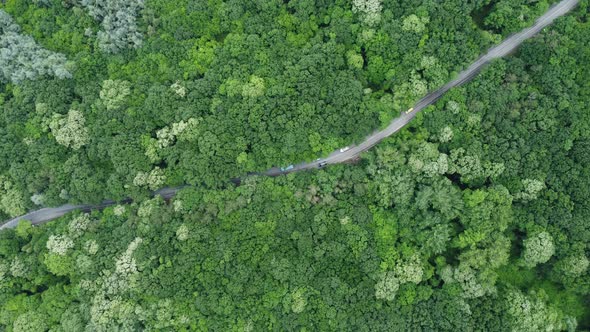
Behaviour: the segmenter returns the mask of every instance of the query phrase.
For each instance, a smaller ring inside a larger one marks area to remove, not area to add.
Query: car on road
[[[282,167],[280,168],[283,172],[291,170],[294,168],[294,165],[290,165],[286,167]]]
[[[340,149],[340,151],[341,153],[346,151],[350,149],[351,148],[347,146]]]
[[[318,166],[320,168],[321,168],[327,165],[327,162],[325,161],[321,162],[320,162]]]
[[[406,109],[405,114],[409,114],[414,111],[414,108],[411,108],[407,110]]]

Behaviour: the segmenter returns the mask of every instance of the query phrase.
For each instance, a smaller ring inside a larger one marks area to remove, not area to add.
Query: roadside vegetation
[[[469,84],[453,90],[418,116],[407,128],[378,145],[354,163],[274,178],[249,177],[237,187],[227,179],[255,171],[317,157],[359,139],[388,122],[425,93],[441,85],[493,43],[531,22],[550,6],[546,1],[445,1],[440,3],[407,1],[106,1],[8,0],[0,8],[0,216],[5,219],[41,206],[133,197],[136,202],[86,214],[74,213],[36,228],[24,221],[15,229],[0,232],[0,326],[8,331],[65,331],[206,330],[221,331],[301,330],[336,331],[568,331],[590,329],[590,117],[587,107],[590,96],[590,36],[587,2],[525,44],[512,56],[494,62]],[[169,201],[147,197],[150,190],[183,183],[194,184]]]
[[[523,2],[499,1],[490,12],[497,24],[471,21],[486,2],[445,1],[439,4],[431,2],[362,0],[326,2],[300,1],[131,1],[109,0],[100,6],[97,1],[53,0],[9,0],[0,5],[2,26],[0,37],[2,45],[0,99],[0,137],[0,180],[11,196],[0,207],[3,219],[43,205],[53,206],[69,202],[96,203],[103,199],[145,198],[150,188],[188,183],[215,187],[245,173],[317,158],[363,138],[398,115],[428,91],[438,87],[505,34],[532,22],[548,6],[544,0],[530,6]],[[507,7],[516,12],[523,11],[523,15],[506,16]]]

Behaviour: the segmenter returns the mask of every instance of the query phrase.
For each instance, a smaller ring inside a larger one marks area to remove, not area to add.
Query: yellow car
[[[414,111],[414,108],[411,108],[406,111],[405,110],[405,114],[409,114]]]

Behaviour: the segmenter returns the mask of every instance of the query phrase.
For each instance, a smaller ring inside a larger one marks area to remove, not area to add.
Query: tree
[[[144,6],[144,1],[140,0],[124,1],[126,0],[109,0],[105,1],[93,0],[82,0],[80,5],[87,9],[89,13],[95,20],[100,21],[103,29],[97,33],[97,39],[99,47],[103,52],[112,53],[118,53],[123,50],[130,48],[139,48],[143,43],[142,35],[139,31],[136,20]]]
[[[176,238],[180,241],[186,241],[189,237],[190,235],[188,227],[184,224],[182,224],[176,231]]]
[[[409,282],[416,284],[421,283],[424,273],[422,263],[418,254],[414,254],[410,258],[399,263],[394,267],[394,272],[400,284],[404,283]]]
[[[31,222],[27,220],[20,220],[18,224],[15,229],[15,232],[17,236],[23,239],[28,239],[30,235],[34,232],[34,229]]]
[[[426,28],[426,24],[430,22],[428,17],[419,17],[414,14],[412,14],[404,18],[402,25],[402,30],[416,33],[420,33]]]
[[[393,301],[399,289],[400,281],[397,279],[392,271],[387,271],[389,272],[384,272],[380,275],[379,279],[375,285],[375,297],[379,300]]]
[[[63,255],[59,253],[48,253],[44,255],[43,263],[46,267],[48,271],[57,276],[67,276],[74,273],[76,269],[75,263],[72,257]]]
[[[81,314],[78,308],[74,306],[70,306],[62,315],[59,324],[60,322],[61,331],[65,332],[70,331],[79,331],[83,329],[85,325]]]
[[[62,256],[66,254],[69,249],[73,248],[74,244],[72,240],[68,237],[64,235],[51,235],[47,241],[46,246],[49,252]]]
[[[20,192],[14,185],[14,184],[4,177],[0,176],[0,208],[10,216],[16,216],[24,214],[26,210],[26,205],[25,201]]]
[[[506,315],[509,321],[513,331],[526,332],[541,331],[560,331],[565,328],[560,312],[546,305],[541,294],[531,292],[528,296],[517,290],[511,289],[507,291],[505,299],[506,311]]]
[[[472,299],[479,298],[492,293],[496,290],[493,285],[493,281],[486,278],[489,274],[479,272],[473,268],[467,263],[460,263],[458,267],[454,268],[450,266],[447,266],[441,270],[441,277],[444,282],[450,284],[457,283],[460,287],[462,291],[461,296],[467,299]]]
[[[545,231],[543,231],[535,234],[526,238],[523,242],[524,250],[522,256],[525,264],[532,267],[547,262],[553,255],[555,251],[555,247],[551,235]]]
[[[80,237],[89,228],[92,221],[89,215],[85,213],[79,215],[71,220],[68,225],[68,232],[71,237],[75,239]]]
[[[353,0],[352,5],[352,11],[360,14],[363,22],[368,26],[373,26],[379,23],[381,17],[381,13],[382,7],[381,0]]]
[[[70,110],[65,118],[62,114],[54,114],[49,125],[55,138],[58,143],[67,147],[71,147],[73,150],[77,150],[88,143],[90,139],[88,129],[85,125],[85,119],[81,111],[75,110]]]
[[[533,200],[537,198],[539,192],[545,188],[545,183],[541,181],[533,179],[524,179],[522,182],[524,187],[524,191],[515,194],[515,199],[517,199],[526,202]]]
[[[100,98],[106,107],[108,111],[120,109],[124,104],[126,99],[130,94],[130,83],[126,81],[122,80],[112,80],[108,79],[110,80],[105,80],[102,84],[102,88],[100,92]]]
[[[305,294],[305,288],[297,288],[291,295],[291,310],[295,313],[300,313],[304,311],[307,304],[307,300]]]
[[[45,320],[42,314],[34,311],[30,311],[18,316],[14,322],[13,327],[13,331],[18,332],[42,332],[47,331],[47,325]]]
[[[148,173],[144,172],[138,172],[133,181],[133,184],[140,187],[146,187],[152,190],[155,190],[161,187],[164,183],[166,178],[164,174],[163,170],[158,167],[156,167]]]
[[[33,208],[36,203],[51,206],[133,198],[133,204],[120,203],[88,214],[73,213],[35,228],[25,223],[0,233],[0,331],[43,319],[45,331],[211,330],[216,331],[312,330],[325,331],[496,331],[558,329],[587,329],[588,261],[590,198],[588,83],[590,72],[588,12],[579,8],[527,42],[507,59],[495,61],[469,83],[450,92],[422,112],[406,127],[363,154],[358,161],[277,177],[243,175],[318,157],[363,139],[381,125],[386,125],[428,91],[442,85],[510,29],[531,19],[547,1],[419,1],[332,1],[230,0],[184,1],[12,0],[0,5],[43,48],[68,55],[75,80],[58,79],[50,72],[30,80],[0,84],[0,216]],[[540,229],[551,234],[555,255],[535,269],[523,264],[525,252],[535,251],[521,242],[525,230],[532,239]],[[62,124],[49,125],[54,112],[65,127],[69,110],[80,110],[88,139],[76,150],[74,140],[57,139]],[[189,183],[169,205],[161,197],[148,199],[151,188]],[[504,21],[486,26],[487,18],[497,16]],[[226,181],[240,176],[239,186]]]
[[[560,260],[554,265],[554,269],[553,273],[557,279],[563,282],[569,284],[570,279],[574,279],[583,275],[587,272],[590,262],[588,258],[583,254],[576,254],[568,256]]]
[[[252,75],[254,76],[251,76],[249,82],[243,85],[242,88],[242,93],[241,91],[242,96],[246,98],[247,97],[253,98],[262,96],[264,94],[265,86],[264,79],[260,77],[256,76]]]
[[[71,78],[71,75],[66,68],[66,59],[64,55],[45,50],[36,44],[32,37],[20,34],[20,28],[15,24],[10,16],[4,10],[0,9],[0,81],[8,81],[18,84],[25,80],[31,80],[40,76],[49,75],[54,76],[60,79]]]

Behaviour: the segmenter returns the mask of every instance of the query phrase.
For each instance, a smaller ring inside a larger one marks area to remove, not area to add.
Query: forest
[[[448,93],[401,131],[350,163],[276,177],[249,176],[237,186],[227,180],[249,173],[325,156],[337,148],[357,142],[387,124],[432,89],[441,86],[493,44],[529,25],[555,1],[497,0],[283,0],[126,0],[7,0],[0,4],[0,213],[2,221],[42,207],[131,197],[134,202],[87,213],[76,212],[38,227],[24,220],[14,229],[0,231],[0,331],[579,331],[590,330],[590,83],[590,31],[588,1],[521,46],[517,52],[488,66],[471,82]],[[190,183],[170,201],[149,195],[153,189]]]

